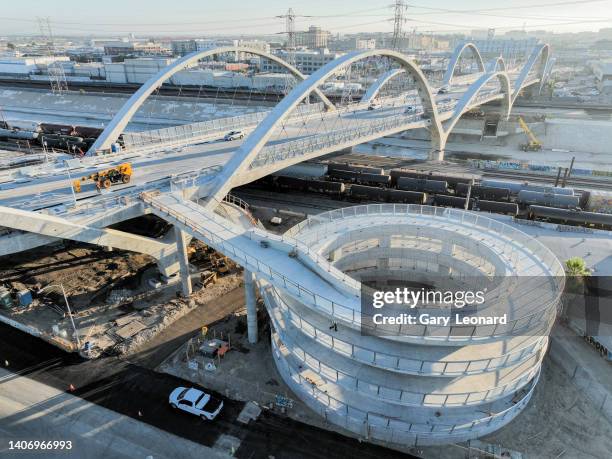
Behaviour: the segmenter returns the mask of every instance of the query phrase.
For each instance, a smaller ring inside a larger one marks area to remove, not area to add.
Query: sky
[[[333,33],[374,32],[392,32],[393,0],[294,0],[292,2],[277,0],[29,0],[0,0],[0,4],[11,2],[10,8],[0,8],[0,36],[19,34],[38,34],[37,16],[49,17],[55,35],[126,35],[133,33],[137,36],[175,36],[248,35],[281,34],[285,29],[285,20],[276,16],[285,14],[290,6],[296,15],[296,30],[306,29],[310,25],[319,25]],[[612,26],[612,0],[413,0],[405,0],[406,8],[404,30],[422,32],[460,32],[492,27],[499,33],[515,29],[537,30],[544,29],[559,32],[593,31]]]

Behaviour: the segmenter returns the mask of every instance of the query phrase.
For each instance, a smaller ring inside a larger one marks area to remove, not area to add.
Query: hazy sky
[[[297,15],[314,16],[296,18],[296,29],[303,29],[312,24],[319,25],[335,33],[346,33],[360,31],[393,31],[391,0],[295,0],[291,2],[280,0],[16,0],[1,0],[0,4],[11,5],[0,9],[0,35],[38,33],[37,16],[50,16],[55,35],[99,34],[176,35],[274,34],[284,31],[284,20],[273,16],[284,14],[290,6]],[[612,0],[497,0],[416,0],[408,3],[406,30],[429,31],[468,31],[475,28],[495,27],[500,33],[525,26],[527,30],[542,29],[562,31],[597,30],[604,27],[612,27]]]

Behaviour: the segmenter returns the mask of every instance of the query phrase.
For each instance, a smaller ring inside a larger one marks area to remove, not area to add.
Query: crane
[[[525,122],[521,116],[519,116],[518,119],[520,126],[526,134],[528,138],[528,143],[520,144],[520,148],[525,152],[530,151],[542,151],[542,144],[540,140],[536,137],[529,127]]]

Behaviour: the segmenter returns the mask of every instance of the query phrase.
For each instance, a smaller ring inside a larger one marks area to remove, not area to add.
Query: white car
[[[225,135],[224,138],[225,141],[231,141],[241,139],[245,136],[243,131],[231,131]]]
[[[223,407],[223,401],[215,398],[197,389],[193,388],[178,387],[169,395],[169,402],[172,408],[182,410],[200,417],[204,420],[213,420],[219,413]]]
[[[368,107],[368,110],[376,110],[380,108],[381,108],[382,105],[380,103],[376,102],[371,102]]]

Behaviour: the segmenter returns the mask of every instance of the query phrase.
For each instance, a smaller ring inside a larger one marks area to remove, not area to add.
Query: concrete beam
[[[176,250],[173,244],[164,243],[158,240],[111,229],[93,227],[72,222],[64,218],[23,210],[0,206],[0,218],[4,227],[26,232],[13,234],[0,238],[0,255],[6,255],[54,242],[59,239],[67,239],[107,247],[112,247],[150,255],[158,261],[158,265],[163,275],[170,276],[176,272]]]
[[[179,228],[175,226],[174,228],[174,232],[176,243],[177,254],[180,268],[180,273],[182,288],[182,295],[186,298],[190,296],[193,292],[189,268],[187,249],[186,234]]]

